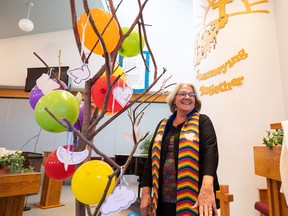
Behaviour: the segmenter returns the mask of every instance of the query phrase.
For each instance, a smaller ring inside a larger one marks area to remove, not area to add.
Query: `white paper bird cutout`
[[[90,78],[90,74],[91,74],[89,69],[88,64],[84,64],[80,67],[82,68],[78,68],[70,70],[67,71],[68,76],[69,76],[73,79],[74,83],[79,84],[81,84],[82,81],[85,81],[89,79]]]
[[[50,78],[48,74],[44,73],[36,80],[36,85],[37,85],[40,90],[41,88],[42,93],[45,94],[46,94],[54,90],[55,89],[59,88],[60,86],[59,84],[51,79]]]
[[[84,151],[78,152],[72,152],[68,150],[61,146],[57,148],[56,155],[58,159],[60,162],[64,163],[64,167],[66,172],[68,168],[68,165],[72,165],[81,163],[81,162],[87,158],[88,154],[88,150],[86,148]]]
[[[191,141],[196,140],[196,137],[194,133],[185,133],[185,137],[186,139]]]

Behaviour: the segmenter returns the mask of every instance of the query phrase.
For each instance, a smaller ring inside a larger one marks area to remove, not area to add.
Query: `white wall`
[[[285,40],[288,24],[285,20],[284,8],[288,6],[286,1],[278,1],[275,5],[275,14],[272,7],[272,3],[268,5],[271,13],[265,22],[269,25],[269,35],[262,35],[267,42],[265,46],[253,35],[244,34],[249,56],[247,61],[250,66],[249,71],[240,66],[234,72],[245,76],[244,85],[232,91],[212,96],[202,96],[203,112],[210,116],[214,124],[218,138],[220,156],[219,171],[219,178],[222,184],[228,184],[231,192],[234,196],[234,201],[231,205],[231,215],[235,216],[250,215],[259,215],[254,209],[254,202],[258,199],[257,187],[265,186],[264,179],[254,174],[253,155],[253,145],[261,145],[263,135],[271,123],[280,121],[288,117],[287,80],[287,65],[286,56],[287,44]],[[196,82],[195,75],[193,71],[193,45],[192,4],[188,1],[172,0],[166,1],[149,1],[147,7],[146,23],[152,24],[148,33],[158,66],[160,72],[163,67],[167,67],[168,73],[173,75],[172,82],[187,81]],[[1,74],[0,85],[24,86],[27,67],[43,67],[42,63],[32,54],[35,50],[51,67],[58,64],[58,50],[62,49],[63,65],[77,66],[80,61],[71,30],[24,37],[4,39],[0,40]],[[27,99],[0,99],[0,118],[2,123],[0,127],[0,140],[1,146],[18,149],[28,140],[39,132],[39,128],[35,121]],[[126,141],[123,137],[124,132],[129,131],[128,118],[125,114],[94,139],[100,149],[109,155],[116,153],[128,153],[132,144]],[[165,104],[153,104],[146,112],[142,127],[143,131],[149,130],[153,131],[158,121],[169,113]],[[42,131],[36,149],[38,153],[44,150],[51,150],[66,143],[66,133],[53,134]],[[219,40],[219,46],[226,51],[212,57],[222,59],[221,63],[228,56],[234,54],[235,49],[229,49],[239,41],[230,40],[224,36],[225,40]],[[249,31],[265,30],[264,26],[249,26]],[[24,150],[34,151],[33,140],[26,145]],[[273,62],[266,67],[266,61]],[[227,35],[233,33],[228,31],[223,33]],[[96,71],[99,65],[93,65]],[[95,57],[95,62],[102,60]],[[257,52],[253,50],[255,44]],[[207,63],[207,68],[211,67]]]
[[[285,119],[283,90],[281,79],[281,71],[279,63],[279,55],[273,6],[272,1],[268,3],[253,7],[269,10],[269,13],[260,13],[236,15],[229,17],[225,27],[218,31],[216,49],[211,51],[208,55],[196,69],[199,69],[202,73],[218,67],[235,55],[243,48],[248,54],[247,58],[240,61],[230,68],[225,73],[203,81],[199,81],[198,86],[208,86],[233,79],[240,76],[244,76],[243,85],[234,87],[229,91],[222,93],[215,94],[212,96],[206,95],[202,97],[204,103],[202,112],[206,113],[212,118],[217,132],[218,138],[220,156],[219,171],[220,182],[224,184],[229,184],[231,193],[234,193],[234,203],[231,203],[231,215],[257,215],[254,209],[254,203],[258,198],[257,187],[265,187],[265,179],[254,174],[253,145],[262,145],[262,139],[265,134],[265,130],[269,129],[270,123],[279,122]],[[226,13],[231,13],[245,10],[242,1],[232,3],[226,5]],[[207,5],[207,1],[199,1],[194,3],[194,16],[193,20],[197,25],[197,17],[200,17],[196,7],[198,5],[199,10],[203,12],[203,8],[199,6]],[[208,24],[210,18],[214,15],[218,16],[218,9],[214,9],[215,14],[209,14],[206,21]]]
[[[287,38],[288,30],[288,26],[286,18],[287,14],[286,8],[288,7],[288,2],[283,0],[281,1],[273,1],[275,13],[276,27],[276,32],[278,41],[279,53],[279,57],[281,76],[283,91],[284,105],[285,115],[285,119],[288,119],[288,64],[287,57],[288,43]]]
[[[60,49],[61,51],[61,66],[68,66],[71,68],[75,68],[80,67],[81,61],[76,44],[73,32],[72,30],[61,31],[38,34],[28,36],[9,38],[0,40],[0,50],[1,62],[3,66],[1,75],[0,85],[5,86],[24,87],[27,73],[27,68],[40,67],[46,67],[33,53],[35,52],[49,67],[58,67],[59,58],[58,57]],[[101,66],[104,59],[94,54],[90,59],[89,70],[94,75]],[[83,88],[84,85],[79,86],[73,86],[73,88]]]

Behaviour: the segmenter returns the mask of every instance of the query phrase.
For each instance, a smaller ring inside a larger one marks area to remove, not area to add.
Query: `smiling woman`
[[[144,216],[150,215],[150,210],[153,209],[153,214],[166,216],[179,214],[188,215],[201,215],[205,212],[206,216],[208,211],[210,216],[217,215],[218,201],[216,200],[215,191],[220,189],[217,177],[218,155],[217,139],[213,125],[209,117],[204,114],[200,114],[201,106],[201,101],[197,95],[196,88],[191,83],[178,83],[166,99],[170,109],[173,114],[163,119],[158,123],[149,149],[148,156],[144,171],[142,185],[141,214]]]

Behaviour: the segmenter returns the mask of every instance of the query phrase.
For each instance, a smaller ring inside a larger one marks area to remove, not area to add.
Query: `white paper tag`
[[[45,94],[46,94],[54,90],[55,89],[59,88],[60,86],[59,84],[51,79],[50,78],[48,74],[43,73],[36,81],[36,85],[37,85],[40,90],[41,88],[42,93]]]
[[[113,89],[113,95],[114,97],[117,101],[122,107],[126,107],[125,106],[129,101],[133,94],[133,90],[131,88],[127,87],[123,88],[119,86],[118,86]]]
[[[136,196],[135,191],[124,185],[120,186],[122,187],[118,186],[114,189],[113,193],[108,196],[103,204],[100,209],[100,210],[104,215],[108,215],[112,213],[116,213],[122,211],[120,210],[128,209],[132,203],[133,204],[136,200]]]

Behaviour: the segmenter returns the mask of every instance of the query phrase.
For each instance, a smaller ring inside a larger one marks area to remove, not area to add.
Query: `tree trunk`
[[[76,198],[75,201],[75,215],[78,216],[85,216],[85,205],[77,200]]]

